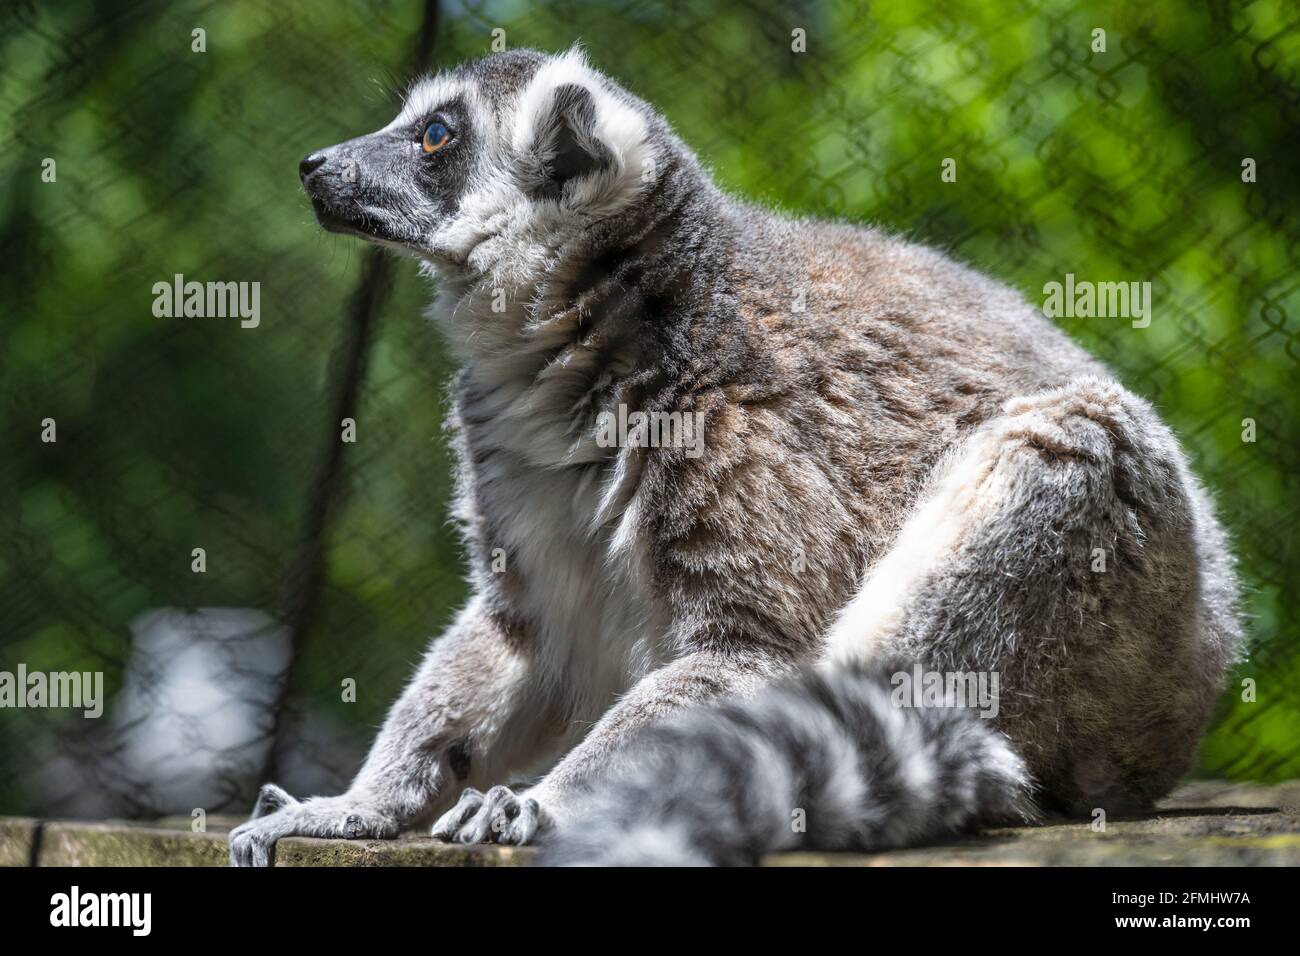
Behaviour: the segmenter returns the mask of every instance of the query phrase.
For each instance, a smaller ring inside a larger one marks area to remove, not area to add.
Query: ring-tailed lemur
[[[233,862],[266,865],[274,841],[289,834],[383,838],[444,812],[433,831],[447,839],[525,844],[548,832],[556,862],[737,862],[778,846],[884,846],[942,835],[989,816],[1024,814],[1030,797],[1075,810],[1134,808],[1162,795],[1186,768],[1240,636],[1233,569],[1226,540],[1171,434],[1154,413],[1012,291],[934,251],[873,229],[786,218],[724,196],[661,116],[570,52],[556,57],[521,51],[491,56],[419,83],[388,127],[306,157],[300,173],[321,224],[417,257],[438,282],[433,311],[461,360],[452,427],[460,465],[456,511],[471,559],[474,596],[416,671],[347,794],[300,801],[267,784],[249,821],[230,835]],[[898,709],[878,673],[883,660],[1001,677],[996,721],[955,709]],[[645,422],[672,423],[671,415],[703,417],[702,446],[662,440]],[[540,782],[518,795],[500,783],[559,755]]]

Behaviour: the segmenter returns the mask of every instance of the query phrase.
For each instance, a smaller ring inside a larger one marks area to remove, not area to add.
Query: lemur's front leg
[[[519,794],[504,786],[496,786],[484,793],[467,788],[456,805],[433,826],[433,835],[444,840],[465,843],[491,842],[516,845],[531,843],[537,834],[561,824],[574,812],[591,780],[617,766],[617,756],[627,742],[643,728],[678,710],[727,696],[749,696],[787,671],[793,664],[768,654],[728,654],[700,651],[688,654],[646,676],[604,714],[587,735],[539,784]]]
[[[555,722],[547,719],[538,701],[527,644],[485,610],[481,601],[472,601],[444,635],[435,641],[414,677],[391,710],[363,766],[346,794],[298,801],[273,784],[263,786],[249,821],[233,830],[229,839],[231,863],[237,866],[268,866],[276,840],[292,835],[345,838],[390,838],[406,827],[429,819],[468,782],[494,779],[526,765],[551,743]]]

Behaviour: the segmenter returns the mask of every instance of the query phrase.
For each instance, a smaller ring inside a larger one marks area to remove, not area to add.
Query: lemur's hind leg
[[[1163,794],[1185,770],[1217,690],[1224,653],[1202,606],[1198,545],[1216,534],[1191,483],[1175,440],[1145,403],[1115,384],[1092,378],[1009,402],[999,417],[985,424],[937,471],[928,493],[905,524],[892,550],[879,560],[831,633],[831,660],[863,656],[918,661],[934,671],[997,674],[999,721],[1029,764],[1048,803],[1083,813],[1099,806],[1112,813],[1136,810]]]

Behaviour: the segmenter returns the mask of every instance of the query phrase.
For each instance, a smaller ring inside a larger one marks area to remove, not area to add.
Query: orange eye
[[[422,145],[423,151],[427,154],[432,153],[446,145],[451,140],[451,133],[442,123],[434,122],[429,125],[423,134]]]

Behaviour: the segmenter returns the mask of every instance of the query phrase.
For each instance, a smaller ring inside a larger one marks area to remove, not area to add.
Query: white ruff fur
[[[479,503],[501,539],[491,546],[504,548],[525,582],[519,610],[537,624],[543,679],[579,714],[595,719],[623,691],[667,659],[668,608],[652,598],[637,529],[639,509],[633,496],[642,453],[636,449],[602,449],[595,444],[593,392],[608,383],[589,374],[599,354],[579,340],[577,310],[554,306],[559,297],[549,291],[566,281],[564,245],[580,237],[586,225],[623,209],[644,187],[642,171],[651,160],[644,119],[586,65],[579,50],[544,64],[499,126],[513,132],[505,143],[479,121],[474,129],[483,138],[493,137],[473,173],[472,184],[452,222],[440,230],[440,250],[455,266],[432,259],[426,270],[440,279],[431,314],[444,328],[464,365],[466,435],[476,448],[496,450],[476,475]],[[613,168],[578,181],[554,200],[528,196],[517,179],[521,158],[544,151],[550,99],[565,84],[581,85],[591,93],[596,107],[595,134],[614,159]],[[475,95],[464,85],[435,80],[415,89],[399,123],[422,114],[447,97]],[[471,112],[491,116],[485,106]]]

